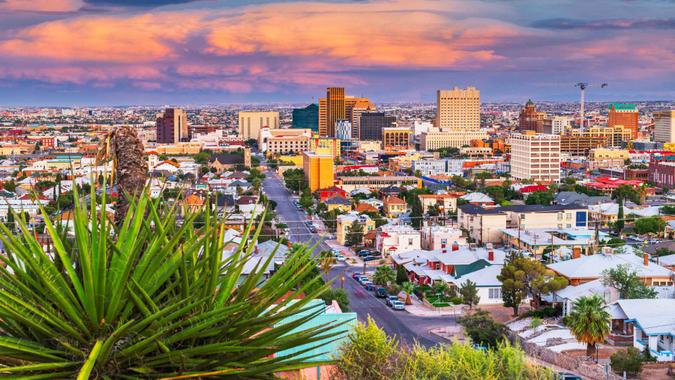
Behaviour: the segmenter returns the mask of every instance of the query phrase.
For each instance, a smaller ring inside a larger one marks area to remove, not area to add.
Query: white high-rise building
[[[462,89],[456,87],[451,90],[437,90],[437,104],[436,127],[443,131],[463,132],[468,131],[478,131],[480,128],[480,91],[474,87],[469,87]]]
[[[260,128],[267,127],[271,129],[279,129],[279,112],[259,112],[241,111],[238,115],[239,122],[238,123],[238,128],[240,136],[245,140],[252,139],[258,140],[260,135]]]
[[[342,119],[335,122],[335,137],[341,140],[350,140],[352,137],[352,123],[347,120]]]
[[[675,143],[675,110],[666,110],[662,111],[655,111],[653,115],[655,124],[654,125],[654,139],[656,142],[669,143]]]
[[[560,136],[558,135],[529,133],[527,132],[520,134],[521,133],[512,134],[510,138],[511,152],[511,177],[518,179],[531,179],[537,181],[549,181],[558,182],[560,179]]]

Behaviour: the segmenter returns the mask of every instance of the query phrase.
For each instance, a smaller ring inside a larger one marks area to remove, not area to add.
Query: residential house
[[[408,225],[391,225],[387,224],[380,227],[375,242],[375,249],[383,255],[389,255],[395,253],[400,253],[415,250],[419,250],[421,247],[421,236],[419,231]]]
[[[395,196],[387,196],[384,200],[384,210],[387,217],[391,218],[395,218],[406,212],[407,208],[407,203],[399,197]]]
[[[441,226],[435,225],[433,226],[428,226],[420,228],[421,236],[421,248],[427,250],[432,250],[443,249],[451,246],[466,245],[466,238],[462,236],[462,231],[458,229],[447,226]]]
[[[454,193],[430,194],[422,194],[418,195],[419,198],[424,210],[424,214],[428,212],[430,207],[437,206],[441,214],[453,213],[457,211],[457,199],[465,194],[463,193]]]
[[[189,194],[182,202],[182,214],[185,215],[198,211],[205,203],[204,199],[194,194]]]
[[[478,192],[474,192],[461,196],[461,199],[467,203],[472,205],[485,206],[494,205],[494,200],[487,195],[483,193]]]
[[[339,245],[346,245],[348,235],[352,227],[356,224],[362,225],[364,235],[370,231],[375,229],[375,221],[366,215],[358,214],[354,212],[350,212],[350,213],[338,216],[336,220],[336,239]]]
[[[662,256],[657,258],[657,260],[658,264],[667,268],[671,270],[671,271],[675,271],[675,254],[670,254],[672,255]]]
[[[221,173],[227,170],[234,169],[238,167],[247,166],[245,160],[245,154],[240,152],[222,152],[224,153],[219,153],[212,156],[209,161],[209,168],[215,170],[216,173]]]
[[[322,202],[327,206],[327,211],[338,210],[343,212],[347,212],[351,211],[352,202],[349,200],[341,196],[334,196]]]
[[[367,212],[369,213],[373,212],[374,213],[379,213],[379,212],[378,208],[368,203],[364,202],[361,202],[357,203],[355,208],[354,210],[359,213]]]
[[[574,258],[578,257],[595,243],[595,231],[584,228],[577,229],[535,228],[527,228],[523,229],[511,228],[502,229],[502,241],[504,246],[520,249],[524,249],[534,254],[540,258],[548,247],[565,247],[572,251]],[[608,235],[603,232],[599,232],[599,240],[602,241]]]
[[[327,188],[318,190],[317,192],[319,197],[319,200],[322,202],[330,198],[337,197],[347,198],[348,197],[348,193],[339,187],[335,186],[332,186]]]
[[[609,306],[612,322],[612,335],[632,335],[632,346],[643,352],[647,349],[648,353],[659,362],[671,361],[675,360],[675,299],[620,299]]]
[[[586,207],[603,203],[607,203],[612,199],[608,196],[590,196],[582,193],[578,193],[573,191],[564,191],[556,194],[554,201],[555,204],[560,205],[576,205]]]
[[[579,298],[588,296],[599,295],[604,299],[606,303],[610,303],[616,301],[619,297],[618,291],[614,288],[604,284],[602,279],[598,279],[575,285],[570,285],[562,289],[552,292],[551,298],[551,302],[562,305],[562,315],[567,316],[572,311],[574,303]]]

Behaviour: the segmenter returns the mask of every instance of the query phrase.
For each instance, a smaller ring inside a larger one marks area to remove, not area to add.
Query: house
[[[242,268],[241,276],[246,277],[255,271],[259,271],[258,265],[259,266],[266,263],[270,256],[273,256],[267,267],[263,269],[264,277],[268,278],[274,270],[276,266],[282,265],[289,253],[289,249],[287,246],[272,240],[268,240],[264,242],[256,244],[251,256],[239,259],[246,260]],[[232,257],[236,252],[239,246],[237,245],[228,250],[224,248],[223,253],[223,261],[226,261]]]
[[[414,250],[419,250],[421,247],[421,239],[420,232],[408,225],[384,225],[379,228],[375,243],[375,249],[383,255],[389,255],[393,253],[399,253]]]
[[[338,216],[336,220],[336,239],[339,245],[346,245],[348,234],[355,224],[358,224],[362,226],[364,235],[375,229],[375,222],[371,218],[366,215],[358,214],[354,212],[350,212],[350,213]]]
[[[443,214],[456,212],[457,208],[457,199],[465,193],[444,193],[442,194],[422,194],[418,195],[419,198],[424,210],[424,214],[428,212],[430,207],[438,206],[439,211]]]
[[[666,268],[651,262],[650,264],[647,253],[641,258],[632,253],[617,254],[615,253],[602,253],[586,256],[582,256],[570,260],[562,261],[548,265],[548,268],[560,275],[568,279],[569,283],[574,286],[587,282],[595,280],[603,277],[605,271],[618,267],[620,265],[627,265],[631,271],[635,271],[638,277],[648,286],[673,286],[673,272]]]
[[[565,247],[572,251],[572,256],[576,258],[586,251],[591,245],[595,243],[595,231],[584,228],[577,229],[533,228],[522,229],[512,228],[502,229],[502,242],[504,246],[528,250],[540,258],[548,247]],[[602,232],[598,232],[600,242],[604,240],[608,234]]]
[[[421,248],[427,250],[432,250],[443,249],[455,245],[466,245],[466,238],[463,237],[461,230],[446,226],[439,226],[431,226],[420,228],[421,236]]]
[[[379,209],[374,206],[368,203],[364,202],[359,202],[356,206],[354,210],[359,213],[379,213]]]
[[[195,194],[191,194],[185,198],[182,202],[182,210],[183,215],[185,215],[198,211],[205,203],[204,199]]]
[[[632,335],[632,346],[643,352],[647,348],[650,355],[660,362],[675,360],[675,345],[673,341],[675,337],[675,299],[621,299],[608,306],[612,320],[612,335]]]
[[[552,292],[551,299],[553,303],[561,304],[562,308],[562,315],[565,316],[569,314],[573,308],[573,305],[576,300],[582,297],[595,295],[599,295],[604,299],[607,304],[616,301],[619,297],[618,291],[614,288],[608,285],[604,285],[602,279],[598,279],[575,285],[569,285],[562,289]]]
[[[618,219],[619,205],[615,202],[610,202],[606,203],[603,203],[592,205],[588,207],[590,218],[595,221],[600,221],[604,226],[614,222]],[[625,204],[624,209],[624,215],[629,215],[633,214],[639,217],[648,217],[660,215],[660,206],[650,206],[646,207],[636,206],[631,207]]]
[[[582,193],[578,193],[573,191],[563,191],[556,194],[554,201],[555,204],[562,205],[575,205],[587,207],[593,205],[610,202],[612,199],[608,196],[590,196]]]
[[[332,186],[327,188],[318,190],[317,192],[319,197],[319,200],[322,202],[330,198],[337,197],[347,198],[348,197],[348,193],[339,187],[335,186]]]
[[[276,325],[282,325],[295,322],[303,318],[310,318],[289,332],[291,333],[328,326],[334,326],[322,333],[326,338],[317,337],[314,341],[289,349],[277,352],[275,356],[296,359],[305,359],[305,363],[316,363],[315,366],[302,369],[285,371],[278,374],[281,379],[329,380],[335,370],[333,364],[328,364],[338,356],[340,348],[349,338],[349,334],[353,331],[357,323],[357,314],[353,312],[343,312],[336,301],[332,301],[329,306],[322,300],[315,299],[310,301],[303,307],[302,311],[286,318]],[[289,302],[298,302],[294,300]]]
[[[245,153],[239,152],[222,152],[224,153],[219,153],[212,156],[209,161],[209,168],[213,170],[217,173],[221,173],[224,171],[244,166],[251,166],[245,164]]]
[[[406,212],[407,208],[407,203],[399,197],[395,196],[387,196],[384,200],[384,210],[387,217],[391,218],[395,218],[402,214]]]
[[[349,200],[341,196],[334,196],[322,202],[327,206],[327,211],[337,210],[345,212],[351,211],[352,202]]]
[[[403,190],[401,187],[397,186],[390,185],[390,186],[383,187],[379,189],[379,193],[380,195],[383,199],[389,196],[398,196]]]
[[[671,271],[675,271],[675,254],[670,254],[672,255],[662,256],[657,258],[657,263],[671,270]]]
[[[451,281],[457,288],[460,288],[469,281],[475,284],[479,298],[478,305],[499,304],[499,305],[503,304],[502,293],[501,295],[502,285],[498,278],[504,265],[489,265],[476,271],[469,273],[455,280]]]
[[[478,192],[475,192],[464,195],[460,198],[469,204],[474,205],[484,206],[489,205],[494,205],[494,200],[487,195],[483,193]]]

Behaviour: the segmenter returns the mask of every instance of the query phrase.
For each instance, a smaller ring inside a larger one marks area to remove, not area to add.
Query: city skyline
[[[531,1],[488,2],[484,1],[358,1],[320,1],[303,3],[294,1],[223,2],[219,1],[155,0],[139,1],[117,0],[0,0],[0,106],[78,106],[152,104],[316,103],[330,86],[346,87],[351,95],[368,97],[374,102],[433,102],[438,89],[473,86],[481,90],[482,102],[578,101],[577,81],[590,82],[587,101],[673,100],[673,51],[667,47],[675,35],[675,18],[663,18],[675,10],[675,3],[664,1],[600,1],[589,4],[574,0],[547,4]],[[577,17],[582,5],[584,17]],[[601,82],[610,86],[600,90]]]

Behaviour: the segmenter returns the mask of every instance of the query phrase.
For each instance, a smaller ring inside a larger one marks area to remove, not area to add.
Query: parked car
[[[405,310],[405,306],[403,302],[399,301],[393,301],[392,304],[392,308],[395,310]]]
[[[367,287],[371,285],[375,285],[374,284],[372,281],[368,280],[364,281],[361,282],[362,286]]]
[[[362,256],[366,256],[371,254],[369,250],[359,250],[357,253],[357,255]]]
[[[381,256],[365,256],[364,258],[363,256],[363,261],[366,262],[377,260],[381,259]]]
[[[371,291],[375,290],[376,287],[374,283],[370,282],[367,282],[364,286],[365,289],[369,291]]]
[[[342,262],[346,261],[346,257],[345,256],[340,254],[339,256],[338,254],[336,260]]]
[[[341,251],[337,249],[332,249],[331,251],[334,256],[337,256],[341,254]]]
[[[308,226],[309,231],[312,233],[316,233],[317,231],[317,229],[312,225],[310,226]]]
[[[388,306],[392,306],[392,302],[399,301],[399,298],[396,296],[390,295],[388,296],[387,297],[385,302]]]
[[[361,276],[362,275],[358,272],[354,272],[352,275],[353,280],[354,279],[357,279],[358,280]]]
[[[582,380],[582,378],[576,375],[569,373],[561,372],[556,374],[556,379],[561,380]]]
[[[375,294],[377,298],[386,298],[388,295],[387,291],[385,288],[381,287],[376,289],[376,293]]]
[[[360,276],[362,277],[359,277],[358,281],[362,286],[364,282],[369,281],[369,278],[364,276]]]

